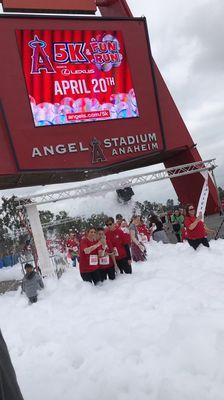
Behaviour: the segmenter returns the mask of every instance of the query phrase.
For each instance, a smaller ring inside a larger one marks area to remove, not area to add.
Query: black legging
[[[93,285],[96,285],[99,281],[100,283],[101,279],[99,268],[98,270],[97,268],[97,270],[89,272],[82,273],[80,274],[83,280],[84,281],[90,282],[95,284]]]
[[[102,282],[107,279],[107,276],[110,280],[114,280],[115,278],[115,268],[113,267],[109,267],[111,268],[107,268],[101,269],[99,270],[101,278],[101,282]]]
[[[129,266],[128,260],[127,258],[123,258],[125,259],[116,260],[118,268],[119,268],[121,274],[125,273],[127,274],[131,274],[132,272],[132,268],[130,264]]]
[[[176,239],[177,237],[177,242],[182,242],[181,233],[175,233]]]
[[[205,238],[197,239],[188,239],[188,241],[189,245],[195,249],[196,250],[200,244],[201,244],[206,247],[210,247],[207,238],[203,237]]]

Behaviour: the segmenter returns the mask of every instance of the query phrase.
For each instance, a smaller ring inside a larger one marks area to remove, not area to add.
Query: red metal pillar
[[[154,70],[159,100],[160,109],[166,141],[167,156],[170,151],[183,147],[187,149],[177,155],[173,155],[164,161],[165,168],[171,167],[188,163],[200,161],[201,157],[194,144],[190,134],[187,129],[176,106],[155,62],[154,63]],[[200,173],[194,174],[172,179],[171,181],[176,192],[179,200],[182,204],[192,203],[196,206],[199,199],[204,181],[204,179]],[[133,16],[126,0],[100,0],[96,2],[103,17],[131,17]],[[208,214],[216,213],[219,210],[217,190],[211,179],[209,181],[209,188],[210,190],[206,210]]]
[[[154,62],[154,67],[157,85],[160,107],[163,123],[163,127],[166,140],[167,151],[171,151],[171,150],[179,147],[186,146],[186,150],[176,155],[171,155],[173,156],[164,162],[165,167],[167,168],[188,163],[192,163],[201,160],[201,157],[181,116],[163,79],[156,64]],[[179,200],[182,204],[191,203],[197,206],[204,180],[204,179],[200,173],[196,174],[188,175],[178,178],[172,179],[171,181],[176,192]],[[209,178],[209,188],[210,190],[206,210],[208,214],[212,214],[218,212],[219,208],[217,191],[213,182]]]

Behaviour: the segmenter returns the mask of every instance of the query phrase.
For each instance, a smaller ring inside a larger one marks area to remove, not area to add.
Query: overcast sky
[[[224,47],[222,42],[224,35],[224,0],[129,0],[128,3],[134,15],[147,17],[150,40],[153,56],[161,72],[181,114],[193,138],[194,142],[198,144],[198,149],[203,159],[216,158],[218,167],[215,171],[218,184],[224,187],[224,103],[223,99],[224,91]],[[136,189],[136,199],[141,201],[145,199],[163,201],[170,197],[176,198],[170,181],[164,181],[160,183],[149,184],[143,188]],[[28,193],[30,189],[13,190],[14,194]],[[1,191],[0,195],[11,195],[12,191]],[[50,190],[60,188],[61,184],[48,187]],[[154,165],[151,170],[160,169],[164,165]],[[39,187],[31,191],[42,189]],[[135,173],[141,173],[138,169]]]
[[[147,18],[151,44],[153,55],[181,114],[194,140],[198,145],[198,149],[203,159],[216,157],[219,167],[216,171],[218,183],[224,185],[223,169],[224,165],[224,103],[223,99],[224,89],[224,48],[221,41],[224,36],[224,0],[145,0],[141,1],[129,0],[133,13],[137,16],[144,14]],[[141,10],[136,6],[141,4]]]

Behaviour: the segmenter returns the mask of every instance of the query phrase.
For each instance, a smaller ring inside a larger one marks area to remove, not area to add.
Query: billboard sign
[[[42,126],[70,124],[85,122],[138,117],[139,113],[129,65],[121,31],[61,31],[18,30],[16,33],[22,61],[23,69],[30,101],[35,127]]]
[[[143,166],[162,161],[166,150],[156,86],[145,18],[115,19],[77,17],[11,16],[0,16],[0,49],[1,53],[0,74],[0,127],[13,157],[14,167],[18,173],[23,173],[22,182],[30,174],[44,173],[49,175],[54,183],[66,181],[72,175],[72,180],[80,180],[87,176],[96,176]],[[32,185],[36,179],[33,174]]]

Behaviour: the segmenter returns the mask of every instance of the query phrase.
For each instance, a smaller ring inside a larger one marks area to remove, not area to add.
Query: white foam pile
[[[20,263],[19,263],[12,267],[6,267],[0,268],[0,282],[3,281],[16,280],[20,280],[24,277],[23,276],[21,265]]]
[[[97,288],[81,281],[78,270],[71,268],[58,280],[45,280],[45,290],[39,294],[39,302],[31,306],[27,305],[27,299],[20,294],[20,290],[0,296],[0,320],[2,331],[9,348],[25,400],[195,400],[222,400],[224,391],[224,240],[211,241],[211,249],[201,248],[196,252],[186,244],[166,245],[155,243],[150,244],[148,250],[148,262],[133,264],[133,276],[118,275],[115,282],[108,281]]]

